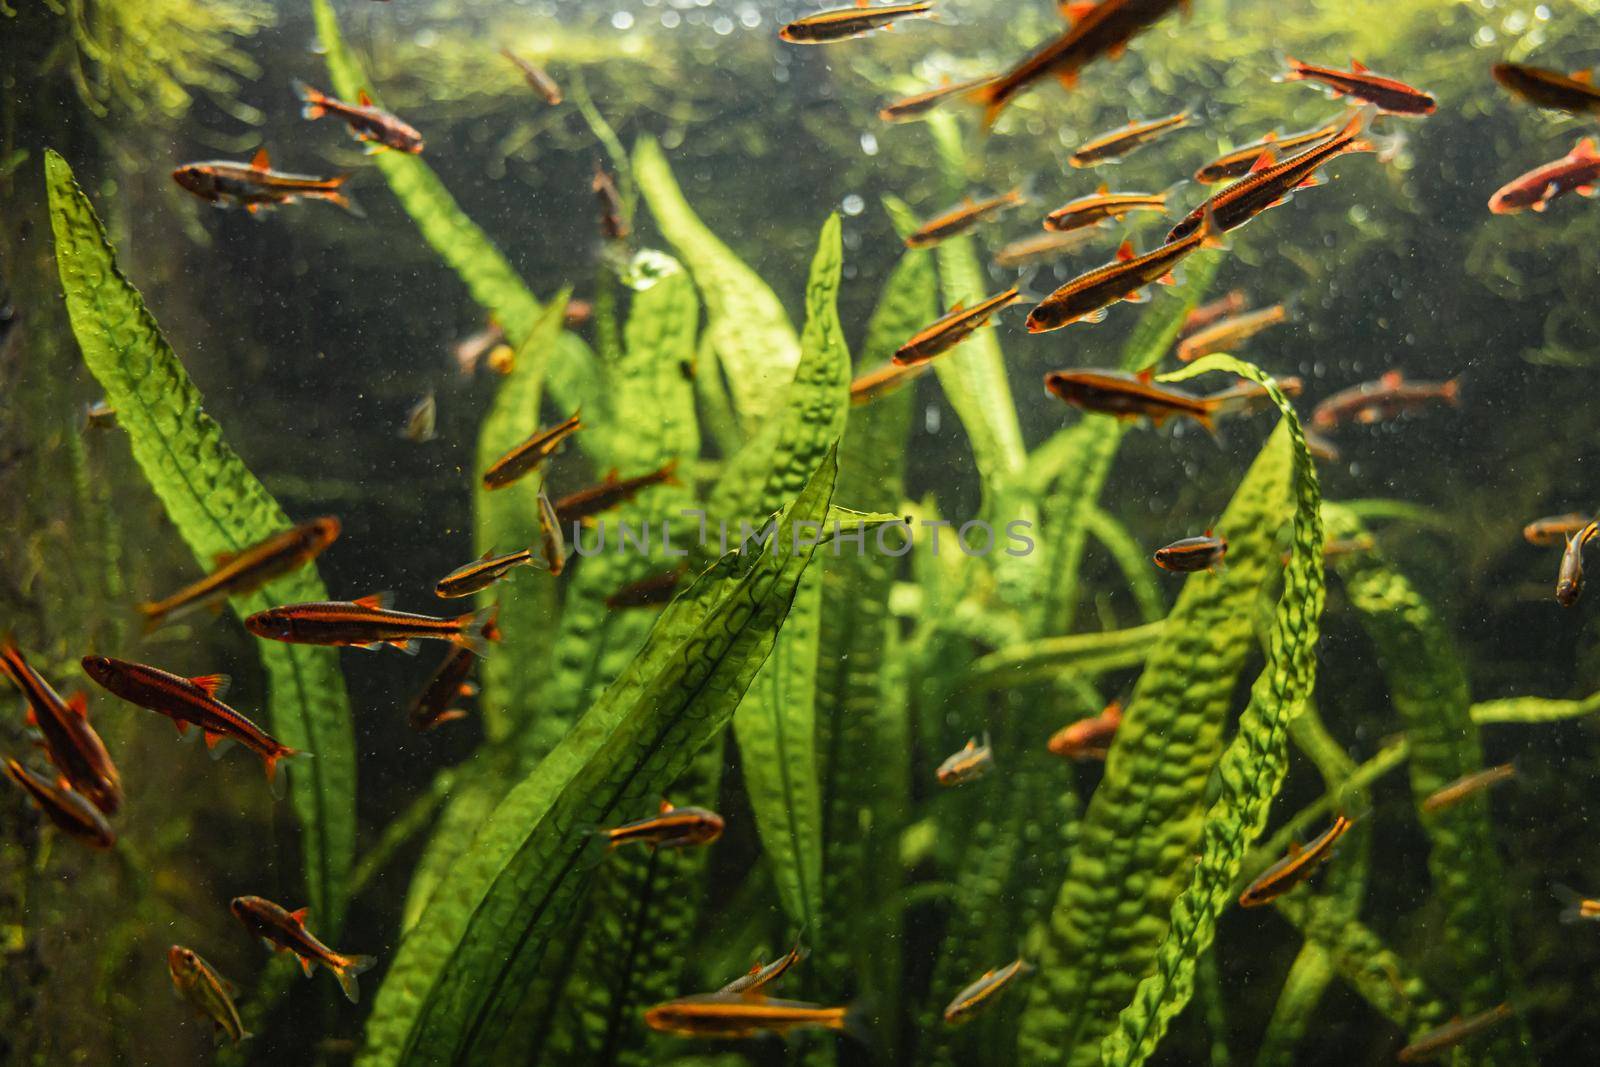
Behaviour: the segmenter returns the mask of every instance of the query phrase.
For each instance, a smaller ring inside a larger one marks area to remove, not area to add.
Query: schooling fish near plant
[[[510,553],[497,555],[492,549],[477,559],[459,567],[438,581],[435,586],[435,595],[441,598],[460,598],[474,594],[508,577],[512,570],[518,566],[535,565],[536,557],[532,548],[524,548]]]
[[[550,106],[559,105],[563,100],[563,94],[559,86],[551,76],[540,67],[525,59],[508,49],[502,48],[499,53],[515,66],[531,89]]]
[[[1068,404],[1093,412],[1112,415],[1120,419],[1148,418],[1158,427],[1169,418],[1180,416],[1191,418],[1209,430],[1213,427],[1215,418],[1222,405],[1216,398],[1199,396],[1177,388],[1156,383],[1149,371],[1132,374],[1115,370],[1052,371],[1045,376],[1046,389]]]
[[[1591,522],[1590,516],[1579,513],[1544,517],[1533,521],[1523,527],[1523,537],[1529,544],[1539,547],[1549,547],[1562,546],[1571,535],[1578,532]]]
[[[1118,161],[1133,152],[1190,124],[1191,116],[1187,110],[1166,117],[1143,121],[1130,121],[1127,125],[1095,137],[1079,146],[1069,157],[1069,165],[1075,168],[1087,168]]]
[[[168,953],[168,969],[176,994],[191,1005],[200,1016],[211,1023],[219,1038],[226,1037],[236,1044],[252,1036],[244,1027],[234,1000],[239,991],[197,953],[183,946],[173,944]]]
[[[1364,383],[1339,392],[1321,402],[1312,410],[1311,425],[1320,430],[1332,430],[1349,423],[1367,425],[1396,418],[1401,415],[1441,403],[1454,407],[1459,401],[1459,382],[1452,380],[1441,383],[1407,381],[1400,370],[1388,371],[1374,382]]]
[[[1027,203],[1027,198],[1020,188],[1003,194],[980,200],[966,199],[959,205],[934,217],[904,239],[905,246],[913,249],[931,247],[946,239],[968,231],[980,223],[1004,211]]]
[[[330,114],[344,121],[355,138],[367,144],[370,153],[390,149],[409,154],[420,154],[425,146],[423,137],[416,129],[397,116],[376,106],[366,90],[361,90],[356,105],[332,97],[302,82],[295,82],[295,88],[304,103],[302,114],[306,120],[315,120]]]
[[[927,361],[909,364],[901,364],[891,361],[876,369],[859,376],[850,383],[850,401],[853,406],[863,405],[890,394],[919,377],[931,367],[931,363]]]
[[[898,348],[892,357],[894,364],[902,367],[926,362],[956,347],[989,322],[994,315],[1022,299],[1016,286],[980,301],[969,308],[959,302],[944,315],[917,333]]]
[[[352,601],[328,601],[286,605],[255,613],[245,620],[245,627],[257,637],[286,643],[359,647],[371,650],[386,645],[414,654],[420,640],[443,640],[483,656],[488,649],[481,631],[492,614],[492,607],[446,619],[392,610],[390,594],[375,594]]]
[[[1450,783],[1424,798],[1420,806],[1422,811],[1433,814],[1446,810],[1495,785],[1516,778],[1515,764],[1507,763],[1468,774]]]
[[[1579,531],[1568,537],[1558,573],[1555,598],[1562,607],[1574,607],[1581,596],[1584,583],[1584,552],[1589,541],[1600,535],[1600,523],[1591,521]]]
[[[495,490],[511,484],[535,470],[558,449],[565,439],[582,428],[581,412],[575,411],[569,418],[552,427],[539,429],[526,440],[492,463],[484,472],[482,482],[486,489]]]
[[[1199,168],[1194,175],[1194,180],[1202,184],[1214,184],[1219,182],[1236,180],[1249,174],[1256,161],[1265,153],[1276,155],[1287,153],[1323,142],[1338,134],[1342,126],[1342,120],[1297,133],[1281,135],[1271,131],[1260,140],[1226,152]]]
[[[5,762],[5,774],[25,792],[36,807],[62,832],[88,846],[97,849],[109,849],[116,843],[116,836],[103,814],[84,796],[26,768],[17,760],[8,758]]]
[[[936,770],[936,778],[940,785],[948,787],[964,784],[984,776],[994,768],[994,758],[988,734],[984,733],[982,741],[975,737],[971,738],[963,748],[943,761]]]
[[[1228,352],[1247,339],[1287,320],[1287,310],[1281,303],[1265,308],[1224,319],[1181,340],[1175,352],[1179,361],[1186,363],[1216,352]]]
[[[825,11],[790,22],[779,30],[779,37],[788,43],[811,45],[831,43],[864,36],[874,31],[889,28],[898,20],[917,17],[931,17],[934,4],[929,0],[919,2],[873,5],[870,0],[857,0],[854,6]]]
[[[1512,1017],[1515,1013],[1509,1003],[1503,1003],[1490,1009],[1465,1018],[1458,1018],[1425,1034],[1399,1051],[1396,1057],[1400,1063],[1424,1062],[1438,1058],[1444,1053]]]
[[[736,994],[747,995],[760,993],[783,977],[791,968],[808,958],[810,952],[803,944],[796,942],[789,952],[769,963],[764,964],[757,962],[749,972],[735,979],[716,992],[722,995]]]
[[[185,164],[172,171],[174,181],[195,196],[222,207],[243,207],[252,214],[269,207],[296,202],[302,198],[327,201],[359,216],[361,211],[342,189],[351,175],[341,174],[327,179],[273,170],[267,150],[263,146],[247,165],[226,161],[211,161]]]
[[[839,1031],[855,1030],[859,1025],[856,1008],[826,1007],[809,1003],[735,994],[718,993],[680,998],[650,1007],[644,1014],[645,1023],[653,1030],[700,1038],[745,1039],[768,1033],[785,1035],[797,1030],[820,1029]]]
[[[699,807],[675,807],[668,801],[662,799],[658,814],[600,832],[611,850],[632,843],[644,843],[653,848],[677,848],[710,845],[721,837],[725,821],[715,812]]]
[[[1286,58],[1287,71],[1281,76],[1284,81],[1313,81],[1325,86],[1333,98],[1348,97],[1374,105],[1385,114],[1419,116],[1431,114],[1436,110],[1436,102],[1431,95],[1397,80],[1375,74],[1357,60],[1352,59],[1349,71],[1303,63],[1293,58]]]
[[[348,1000],[353,1003],[359,1002],[358,976],[377,964],[376,956],[346,955],[335,952],[310,933],[304,924],[310,908],[302,908],[291,912],[272,902],[258,896],[240,896],[231,901],[230,909],[249,933],[260,939],[270,951],[289,952],[297,957],[305,976],[310,977],[319,964],[335,976]]]
[[[1239,906],[1248,908],[1265,905],[1309,879],[1319,865],[1331,857],[1334,845],[1353,824],[1351,820],[1339,814],[1331,826],[1307,845],[1291,844],[1288,855],[1271,866],[1246,887],[1239,898]]]
[[[476,695],[478,689],[468,679],[478,659],[477,655],[465,648],[452,648],[412,704],[407,715],[408,723],[415,732],[426,733],[446,723],[466,718],[468,713],[455,705],[458,700]],[[501,637],[495,615],[486,622],[482,631],[486,641],[498,642]]]
[[[559,524],[564,527],[591,519],[595,516],[629,502],[645,490],[660,485],[680,485],[676,474],[679,464],[678,460],[673,459],[656,470],[628,478],[620,478],[615,470],[610,471],[601,483],[568,494],[555,500],[553,505]]]
[[[123,793],[120,775],[103,742],[89,721],[86,696],[80,692],[66,700],[31,666],[13,638],[8,635],[0,644],[0,671],[21,693],[28,707],[27,722],[39,731],[44,750],[63,782],[107,815],[115,814],[123,802]]]
[[[922,117],[944,103],[992,81],[994,76],[988,76],[955,83],[948,82],[935,88],[902,98],[885,105],[879,110],[879,117],[883,122],[896,123],[908,122]]]
[[[1169,571],[1181,573],[1213,572],[1223,565],[1228,546],[1226,538],[1215,536],[1209,530],[1203,535],[1179,540],[1156,550],[1152,557],[1157,566]]]
[[[960,1025],[970,1020],[972,1016],[994,1002],[1018,979],[1032,972],[1034,968],[1024,960],[1019,958],[1003,967],[991,969],[957,994],[943,1010],[943,1019],[949,1025]]]
[[[1514,95],[1527,102],[1546,109],[1562,111],[1572,115],[1595,117],[1600,116],[1600,90],[1594,83],[1592,72],[1586,69],[1576,71],[1569,75],[1547,69],[1514,63],[1496,63],[1490,69],[1495,81]]]
[[[1163,213],[1167,210],[1169,198],[1184,183],[1180,182],[1162,193],[1114,192],[1103,182],[1093,194],[1076,198],[1046,215],[1042,223],[1046,230],[1059,233],[1069,232],[1121,220],[1134,213],[1144,211]]]
[[[173,618],[203,607],[219,607],[226,599],[255,591],[276,578],[300,568],[320,555],[340,536],[340,519],[324,516],[295,526],[235,553],[219,553],[215,559],[216,569],[206,577],[161,600],[139,604],[137,610],[145,617],[147,630],[157,628]]]
[[[1538,212],[1545,212],[1550,204],[1562,196],[1573,192],[1591,198],[1600,195],[1600,153],[1593,138],[1585,137],[1564,157],[1536,168],[1510,181],[1491,196],[1488,206],[1492,214],[1512,214],[1528,209]]]
[[[1098,714],[1063,727],[1050,737],[1046,747],[1053,754],[1066,759],[1080,760],[1089,759],[1105,759],[1123,719],[1121,700],[1113,700]]]

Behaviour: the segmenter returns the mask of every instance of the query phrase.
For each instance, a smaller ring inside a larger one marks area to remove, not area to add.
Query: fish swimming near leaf
[[[1297,843],[1291,844],[1288,855],[1273,864],[1243,890],[1239,899],[1240,907],[1258,907],[1268,903],[1306,881],[1320,865],[1331,857],[1334,845],[1354,825],[1351,820],[1340,814],[1330,827],[1303,848]]]
[[[931,362],[901,364],[891,361],[874,370],[858,376],[851,382],[849,395],[852,406],[861,406],[891,394],[924,374],[931,366]]]
[[[817,1029],[856,1032],[861,1025],[858,1008],[826,1007],[810,1003],[736,994],[715,993],[681,998],[654,1005],[644,1012],[644,1021],[652,1030],[699,1038],[746,1039],[769,1033],[783,1035],[799,1030]]]
[[[1568,537],[1559,569],[1555,597],[1560,606],[1571,608],[1576,605],[1582,593],[1584,582],[1584,553],[1588,542],[1600,534],[1600,524],[1592,521]]]
[[[1566,156],[1533,169],[1507,183],[1493,194],[1488,205],[1492,214],[1511,214],[1529,209],[1543,213],[1557,199],[1569,193],[1591,198],[1600,195],[1600,153],[1593,138],[1584,137]]]
[[[114,428],[117,424],[117,416],[116,409],[105,400],[101,399],[87,405],[84,411],[84,429],[103,430]]]
[[[1282,162],[1276,162],[1272,152],[1263,152],[1246,177],[1229,185],[1197,207],[1168,232],[1167,242],[1179,241],[1202,229],[1208,212],[1214,214],[1220,231],[1229,232],[1246,224],[1267,210],[1287,202],[1297,190],[1316,187],[1325,181],[1317,172],[1342,154],[1373,151],[1373,145],[1362,137],[1376,111],[1369,107],[1352,117],[1337,135]]]
[[[1504,1003],[1469,1017],[1456,1019],[1427,1033],[1397,1052],[1397,1060],[1402,1063],[1417,1063],[1432,1060],[1481,1033],[1511,1018],[1515,1013],[1509,1003]]]
[[[408,653],[415,653],[420,640],[444,640],[482,656],[488,649],[481,630],[492,614],[492,607],[448,619],[393,610],[389,594],[379,593],[351,601],[312,602],[275,607],[250,615],[245,621],[246,628],[257,637],[286,643],[359,647],[371,650],[387,645]]]
[[[1226,538],[1214,535],[1209,530],[1203,535],[1181,539],[1156,550],[1152,558],[1156,565],[1165,570],[1179,573],[1214,572],[1223,565],[1228,546]]]
[[[357,103],[353,104],[336,99],[302,82],[295,82],[295,88],[304,103],[302,114],[306,120],[315,120],[329,114],[344,121],[355,138],[367,144],[369,153],[393,149],[408,154],[420,154],[426,145],[420,132],[397,116],[376,106],[366,89],[360,91]]]
[[[1029,314],[1026,324],[1029,333],[1049,332],[1077,322],[1097,323],[1103,321],[1111,305],[1124,301],[1140,303],[1149,299],[1148,287],[1153,284],[1175,284],[1174,270],[1185,257],[1202,248],[1226,248],[1227,244],[1215,215],[1208,212],[1205,223],[1201,228],[1176,241],[1170,241],[1141,255],[1134,252],[1131,242],[1125,240],[1111,262],[1072,279],[1044,298]]]
[[[273,170],[267,150],[263,147],[245,164],[228,161],[209,161],[185,164],[172,171],[172,177],[177,184],[197,197],[221,207],[242,207],[252,214],[264,209],[305,199],[320,200],[335,204],[358,216],[362,212],[342,189],[351,176],[346,173],[324,178]]]
[[[537,565],[543,562],[530,547],[497,556],[492,549],[477,559],[457,568],[436,583],[435,596],[448,599],[465,597],[485,589],[509,576],[512,570],[519,566]]]
[[[215,556],[216,569],[204,578],[161,600],[139,604],[137,610],[145,619],[147,630],[156,628],[176,617],[201,608],[218,609],[230,597],[248,594],[312,561],[336,541],[341,532],[340,519],[324,516],[297,525],[234,553],[224,552]]]
[[[437,405],[435,394],[430,390],[412,406],[407,415],[400,434],[403,438],[414,443],[427,443],[436,439]]]
[[[964,784],[984,776],[994,768],[994,758],[988,734],[984,733],[982,741],[975,737],[971,738],[963,748],[943,761],[936,770],[936,778],[940,785],[948,787]]]
[[[1550,547],[1563,546],[1568,538],[1581,530],[1590,523],[1592,517],[1579,513],[1569,513],[1561,515],[1544,517],[1533,521],[1523,527],[1523,537],[1528,543],[1537,547]]]
[[[1454,807],[1475,795],[1495,785],[1516,778],[1515,764],[1507,763],[1481,770],[1461,777],[1425,797],[1420,806],[1422,811],[1429,814],[1436,814]]]
[[[662,800],[658,812],[654,815],[599,832],[611,850],[632,843],[642,843],[654,848],[679,848],[705,846],[713,843],[721,837],[725,821],[715,812],[699,807],[676,807],[666,800]]]
[[[562,90],[552,77],[540,67],[525,59],[508,49],[502,48],[499,53],[515,66],[531,89],[550,106],[559,105],[563,100]]]
[[[679,460],[673,459],[657,469],[637,476],[622,479],[614,469],[598,484],[581,489],[555,500],[553,505],[559,523],[564,527],[576,522],[582,522],[629,502],[645,490],[660,485],[680,485],[677,475]]]
[[[960,204],[934,217],[904,239],[905,246],[912,249],[931,247],[949,238],[971,230],[977,225],[1008,209],[1027,203],[1027,197],[1019,188],[1000,195],[979,200],[968,197]]]
[[[5,760],[5,774],[25,792],[33,803],[60,831],[91,848],[109,849],[116,844],[116,834],[99,809],[81,794],[30,770],[14,759]]]
[[[1324,86],[1333,98],[1347,97],[1373,105],[1386,114],[1416,116],[1432,114],[1436,109],[1436,101],[1430,94],[1394,79],[1378,75],[1354,58],[1348,71],[1301,62],[1292,58],[1285,58],[1286,70],[1281,77],[1283,81],[1312,81]]]
[[[883,106],[878,113],[881,120],[890,123],[902,123],[919,119],[944,103],[971,91],[993,80],[993,74],[960,82],[947,82],[937,87],[896,100]]]
[[[989,322],[994,315],[1022,299],[1016,286],[980,301],[969,308],[959,302],[944,315],[918,332],[898,348],[892,358],[894,363],[902,367],[927,362],[956,347]]]
[[[1016,980],[1031,973],[1035,968],[1020,958],[1004,966],[991,969],[957,994],[943,1010],[943,1019],[947,1024],[958,1025],[968,1022],[974,1015],[996,1001]]]
[[[1278,304],[1224,319],[1181,340],[1175,352],[1179,361],[1187,363],[1216,352],[1230,352],[1242,342],[1274,326],[1287,321],[1288,313],[1283,304]]]
[[[1051,736],[1047,745],[1049,751],[1059,757],[1072,760],[1105,759],[1123,719],[1121,700],[1113,700],[1098,714],[1067,725]]]
[[[430,732],[441,725],[467,717],[467,712],[455,705],[457,701],[476,695],[478,689],[468,681],[478,657],[469,649],[452,647],[409,709],[407,719],[412,729],[420,733]],[[484,639],[497,643],[501,636],[494,614],[482,627]]]
[[[1202,184],[1213,184],[1225,181],[1232,181],[1246,176],[1263,153],[1278,155],[1289,153],[1323,142],[1338,134],[1343,125],[1341,121],[1295,133],[1281,135],[1274,131],[1257,141],[1226,152],[1199,168],[1194,175],[1194,180]]]
[[[663,606],[673,600],[686,572],[679,568],[650,575],[624,586],[607,596],[605,603],[609,609],[624,609]]]
[[[1069,165],[1075,168],[1087,168],[1118,161],[1138,149],[1154,142],[1190,124],[1192,115],[1186,110],[1163,118],[1141,121],[1130,121],[1127,125],[1097,136],[1079,146],[1069,157]]]
[[[1364,383],[1339,392],[1321,402],[1312,410],[1311,423],[1318,430],[1331,430],[1350,423],[1366,425],[1394,419],[1402,415],[1441,403],[1454,407],[1459,401],[1459,384],[1455,379],[1440,383],[1407,381],[1400,370],[1391,370],[1373,382]]]
[[[1178,334],[1180,339],[1193,335],[1220,320],[1244,311],[1247,305],[1247,296],[1243,290],[1234,289],[1221,297],[1195,308],[1185,317]]]
[[[1103,182],[1094,193],[1077,198],[1050,212],[1042,222],[1046,230],[1058,233],[1065,233],[1120,220],[1136,212],[1146,211],[1160,213],[1167,212],[1169,199],[1182,184],[1181,182],[1162,193],[1114,192]]]
[[[1019,239],[1004,246],[994,254],[994,266],[1005,269],[1019,269],[1056,260],[1084,246],[1097,236],[1095,229],[1086,227],[1066,232],[1048,232]]]
[[[240,896],[231,901],[230,910],[250,934],[260,939],[267,948],[275,952],[289,952],[297,957],[305,976],[310,977],[319,964],[335,976],[348,1000],[354,1004],[359,1001],[358,975],[372,968],[378,962],[374,956],[340,954],[331,949],[308,931],[304,924],[310,909],[304,908],[291,912],[272,902],[258,896]]]
[[[8,635],[0,644],[0,672],[19,690],[27,705],[27,723],[39,731],[45,753],[55,768],[62,782],[107,815],[115,815],[123,802],[123,792],[120,775],[103,742],[89,721],[86,696],[80,692],[65,700],[30,664],[13,638]]]
[[[599,206],[602,234],[608,240],[614,242],[625,240],[631,233],[623,200],[613,177],[597,159],[594,166],[591,188]]]
[[[537,496],[538,520],[541,542],[541,552],[546,568],[552,576],[558,576],[564,571],[568,555],[568,550],[560,519],[554,505],[542,484]]]
[[[791,44],[815,45],[831,43],[861,37],[878,30],[891,28],[898,20],[920,17],[932,17],[934,5],[930,0],[917,2],[874,5],[868,0],[856,0],[856,5],[821,12],[790,22],[779,30],[779,38]]]
[[[219,1039],[225,1037],[236,1044],[252,1036],[244,1026],[235,1003],[238,990],[195,951],[181,945],[173,945],[168,952],[169,972],[176,994],[193,1007],[201,1017],[211,1023]]]
[[[537,469],[557,450],[565,439],[582,428],[581,412],[575,412],[569,418],[554,426],[537,430],[526,440],[492,463],[484,472],[482,482],[486,489],[493,490],[504,488]]]
[[[155,667],[92,654],[82,659],[83,670],[98,684],[122,700],[171,719],[181,737],[192,727],[199,728],[208,748],[218,755],[223,741],[236,741],[262,759],[269,783],[274,781],[278,762],[305,756],[277,740],[242,713],[222,702],[232,681],[227,675],[215,674],[187,678]]]
[[[1251,380],[1243,380],[1235,385],[1205,397],[1216,405],[1216,414],[1244,416],[1265,410],[1276,410],[1275,404],[1265,386]],[[1278,389],[1286,397],[1291,399],[1299,396],[1303,390],[1303,380],[1296,376],[1286,376],[1275,380]]]
[[[801,943],[797,941],[790,951],[777,959],[765,964],[758,962],[746,973],[715,992],[721,995],[739,994],[747,996],[760,993],[777,982],[793,967],[808,958],[809,950]]]
[[[990,128],[1010,101],[1037,82],[1052,77],[1068,89],[1075,87],[1081,71],[1101,57],[1118,58],[1124,53],[1130,41],[1178,7],[1189,8],[1191,0],[1101,0],[1097,3],[1068,3],[1060,5],[1072,24],[1067,30],[991,82],[971,92],[970,98],[984,107],[984,126]]]
[[[1552,70],[1515,63],[1497,63],[1490,68],[1494,80],[1518,98],[1541,108],[1560,111],[1579,117],[1600,117],[1600,88],[1595,85],[1592,72],[1587,69],[1576,71],[1569,75]]]
[[[1186,391],[1154,382],[1150,371],[1133,374],[1116,370],[1053,371],[1045,376],[1046,389],[1065,402],[1088,411],[1112,415],[1120,419],[1148,418],[1158,427],[1169,418],[1180,416],[1191,418],[1209,430],[1222,404],[1214,398],[1199,396]]]

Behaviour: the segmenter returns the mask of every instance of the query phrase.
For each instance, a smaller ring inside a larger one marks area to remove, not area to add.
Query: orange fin
[[[1292,858],[1297,857],[1303,852],[1303,848],[1299,842],[1293,841],[1289,844],[1288,852],[1288,856]]]
[[[1117,250],[1115,256],[1116,259],[1121,262],[1126,262],[1135,258],[1135,253],[1132,245],[1131,240],[1124,240]]]
[[[1351,65],[1351,71],[1358,74],[1369,73],[1369,68],[1352,56]]]
[[[1092,0],[1062,0],[1058,5],[1058,9],[1063,17],[1071,22],[1076,23],[1093,10],[1098,5]]]
[[[1593,84],[1593,74],[1591,70],[1587,69],[1583,69],[1572,72],[1570,76],[1574,81],[1589,85]]]
[[[203,731],[204,742],[208,750],[215,751],[218,745],[228,740],[225,734],[209,731]]]
[[[215,554],[213,558],[214,565],[219,568],[225,566],[238,558],[238,553],[227,551],[223,551]]]
[[[1403,373],[1398,370],[1391,370],[1384,373],[1380,378],[1380,384],[1387,388],[1396,388],[1403,384]]]
[[[1147,385],[1153,383],[1153,371],[1147,368],[1138,372],[1136,377],[1139,382]]]
[[[309,907],[303,907],[295,911],[289,913],[291,918],[302,925],[309,916]]]
[[[299,956],[298,960],[305,977],[309,978],[314,974],[315,965],[310,958],[303,956]]]
[[[393,594],[388,592],[380,592],[365,596],[354,601],[355,604],[362,607],[380,610],[387,610],[393,602]]]
[[[181,738],[185,737],[190,724],[186,721],[181,719],[172,719],[178,734]]]
[[[663,797],[660,802],[658,810],[659,814],[665,814],[675,810],[673,805],[667,798]]]
[[[231,683],[231,677],[225,674],[218,673],[193,677],[189,681],[212,699],[218,699],[226,693]]]
[[[1074,70],[1066,70],[1058,73],[1057,78],[1058,82],[1064,89],[1071,90],[1076,87],[1078,80],[1078,73]]]
[[[66,700],[66,705],[68,709],[80,718],[86,720],[88,716],[87,696],[83,691],[74,691]],[[32,714],[30,708],[30,721]]]
[[[271,168],[271,163],[268,151],[263,145],[251,159],[250,165],[253,169],[260,170],[267,170]]]
[[[366,89],[362,89],[358,95],[358,102],[360,106],[367,107],[373,106],[373,101],[369,93]]]
[[[1275,155],[1270,149],[1262,152],[1256,159],[1248,173],[1255,174],[1266,170],[1275,165]]]

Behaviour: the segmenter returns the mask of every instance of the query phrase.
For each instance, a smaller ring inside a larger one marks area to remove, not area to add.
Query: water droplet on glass
[[[676,29],[681,23],[682,19],[678,12],[669,10],[663,13],[660,20],[663,27],[669,29]]]
[[[726,36],[732,33],[734,28],[734,24],[732,20],[725,16],[719,16],[713,21],[712,26],[713,31],[719,35]]]
[[[614,13],[611,19],[611,23],[614,28],[618,30],[626,30],[631,28],[634,23],[634,18],[631,13],[624,11],[619,11]]]
[[[869,132],[865,132],[861,134],[860,141],[861,148],[864,153],[869,156],[875,156],[878,152],[879,146],[875,135]]]
[[[865,209],[865,199],[858,195],[853,193],[845,196],[841,203],[841,209],[846,216],[857,216]]]

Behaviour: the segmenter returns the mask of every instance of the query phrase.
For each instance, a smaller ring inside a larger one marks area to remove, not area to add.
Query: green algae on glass
[[[764,851],[771,864],[781,900],[794,923],[814,938],[821,937],[822,803],[817,767],[815,708],[822,583],[821,568],[801,579],[791,617],[733,719],[747,791]],[[797,483],[843,433],[849,401],[850,359],[836,308],[843,258],[840,217],[832,214],[822,229],[806,292],[807,316],[801,339],[801,358],[787,397],[786,410],[756,513],[764,514],[796,491]]]
[[[203,398],[134,286],[123,275],[97,215],[62,156],[47,151],[45,165],[57,259],[69,318],[86,362],[126,430],[134,457],[177,531],[203,568],[210,568],[217,554],[240,551],[292,526],[288,516],[227,443],[217,422],[204,412]],[[355,838],[355,759],[351,717],[336,649],[257,641],[269,688],[268,726],[285,744],[313,755],[288,771],[292,804],[301,828],[306,894],[322,931],[337,932],[342,919]],[[325,600],[328,594],[313,564],[229,602],[239,617],[285,602]]]
[[[1167,930],[1170,906],[1187,874],[1205,819],[1206,785],[1221,748],[1222,731],[1235,685],[1251,644],[1251,610],[1264,582],[1279,571],[1276,535],[1290,514],[1294,455],[1286,424],[1274,434],[1250,468],[1217,524],[1230,538],[1228,565],[1222,573],[1193,575],[1185,583],[1129,701],[1101,781],[1088,806],[1066,878],[1040,944],[1020,1034],[1021,1055],[1030,1063],[1083,1065],[1100,1062],[1100,1042],[1152,963]]]
[[[664,610],[643,649],[549,756],[501,802],[469,852],[434,893],[418,924],[404,940],[376,998],[359,1063],[366,1067],[480,1061],[496,1046],[551,941],[569,921],[589,880],[584,862],[596,842],[584,827],[609,825],[648,809],[688,767],[696,752],[724,728],[774,643],[817,546],[778,537],[758,551],[725,555]],[[831,450],[779,522],[826,522],[837,461]]]
[[[700,220],[682,193],[657,142],[643,137],[634,148],[634,177],[660,228],[693,276],[707,308],[707,336],[724,374],[740,421],[747,433],[759,426],[764,418],[781,410],[784,394],[801,356],[801,345],[779,300],[768,285],[747,266]],[[716,373],[711,366],[701,367],[701,374]]]

